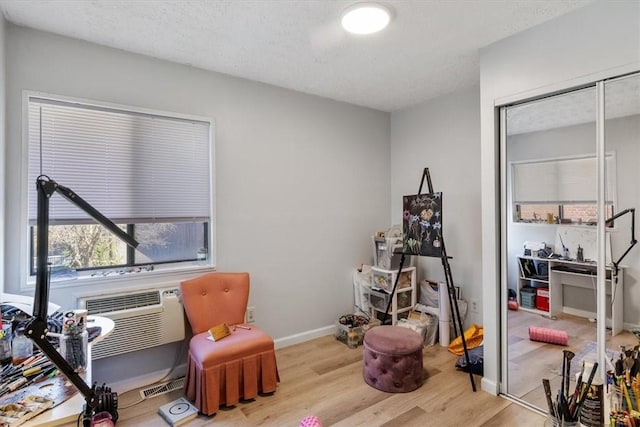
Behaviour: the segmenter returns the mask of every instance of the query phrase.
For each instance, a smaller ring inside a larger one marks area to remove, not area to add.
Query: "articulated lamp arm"
[[[610,218],[605,221],[605,225],[612,223],[616,219],[628,213],[631,213],[631,236],[630,245],[621,256],[617,260],[612,262],[614,269],[614,273],[617,279],[619,269],[619,265],[622,260],[630,251],[637,243],[635,236],[635,208],[628,208],[616,214]]]
[[[61,372],[69,379],[85,398],[86,403],[83,421],[84,426],[89,426],[91,422],[91,417],[99,405],[109,405],[109,402],[101,402],[103,396],[94,387],[90,387],[60,354],[52,344],[46,339],[47,330],[47,310],[49,298],[48,238],[49,216],[49,199],[54,193],[58,193],[88,214],[127,244],[134,248],[138,247],[138,242],[67,187],[62,186],[46,176],[42,175],[36,179],[37,195],[37,260],[36,283],[33,312],[33,317],[26,326],[26,333]],[[111,399],[109,388],[107,401]]]

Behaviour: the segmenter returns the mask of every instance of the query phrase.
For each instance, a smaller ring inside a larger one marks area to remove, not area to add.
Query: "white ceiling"
[[[595,124],[597,111],[596,87],[592,86],[581,90],[562,94],[507,108],[507,134],[512,135],[564,127],[588,123]],[[605,119],[613,119],[640,114],[640,73],[631,75],[613,80],[606,81],[604,85],[604,107]]]
[[[593,0],[424,0],[386,1],[395,9],[395,16],[389,28],[373,36],[356,36],[345,33],[339,25],[341,11],[357,0],[219,0],[0,0],[0,7],[6,19],[13,23],[146,55],[275,85],[303,92],[385,111],[392,111],[476,84],[479,80],[478,49],[501,39],[588,4]]]

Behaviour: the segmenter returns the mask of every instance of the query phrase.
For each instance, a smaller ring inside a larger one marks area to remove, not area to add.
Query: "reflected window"
[[[514,222],[561,224],[574,224],[592,226],[597,225],[597,204],[596,159],[593,155],[580,157],[517,162],[513,162],[511,166],[513,211]],[[615,156],[612,152],[606,157],[607,182],[605,207],[607,219],[613,215],[616,167]]]

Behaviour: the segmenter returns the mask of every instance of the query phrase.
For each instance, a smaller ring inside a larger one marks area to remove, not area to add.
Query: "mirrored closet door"
[[[634,299],[631,292],[639,277],[637,247],[618,265],[613,265],[629,246],[631,214],[622,215],[605,228],[605,220],[637,204],[640,194],[640,117],[638,84],[639,74],[605,82],[564,93],[503,107],[501,113],[502,200],[502,280],[503,284],[502,369],[501,391],[529,406],[547,412],[547,406],[542,379],[549,378],[553,396],[561,386],[564,363],[565,374],[574,379],[583,362],[605,361],[604,351],[619,350],[621,345],[635,345],[638,341],[628,330],[629,322],[640,324],[635,307],[640,307],[640,294]],[[565,361],[563,350],[568,350],[574,359]]]
[[[612,294],[606,296],[605,307],[607,318],[611,318],[611,314],[617,307],[616,315],[620,316],[624,331],[616,335],[609,329],[603,334],[605,342],[601,349],[609,360],[617,360],[621,351],[631,349],[640,342],[631,332],[640,325],[640,295],[638,288],[640,277],[640,246],[632,248],[632,240],[636,238],[634,229],[637,216],[635,209],[640,208],[640,73],[613,79],[602,82],[604,124],[603,133],[605,151],[616,153],[616,186],[610,190],[615,192],[616,204],[614,208],[615,221],[605,230],[611,245],[611,262],[618,267],[619,273],[611,283]]]

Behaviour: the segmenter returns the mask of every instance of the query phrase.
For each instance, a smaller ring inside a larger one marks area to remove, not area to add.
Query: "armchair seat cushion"
[[[204,332],[193,336],[190,342],[190,352],[199,363],[205,366],[210,366],[216,364],[226,363],[239,357],[245,357],[257,353],[269,352],[274,350],[274,344],[272,338],[261,330],[252,326],[252,330],[247,330],[238,328],[228,336],[216,342],[212,341],[208,332]]]

